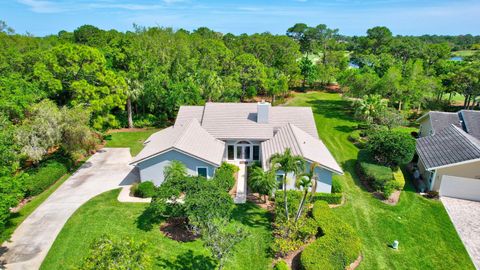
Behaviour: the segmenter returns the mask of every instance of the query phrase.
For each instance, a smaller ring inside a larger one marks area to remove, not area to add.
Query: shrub
[[[393,176],[395,183],[395,189],[399,190],[403,190],[403,189],[405,185],[405,178],[401,169],[399,168],[398,168],[394,171],[393,172]]]
[[[133,192],[136,197],[145,198],[149,198],[154,196],[156,191],[156,188],[152,181],[146,181],[140,183],[134,188]]]
[[[359,141],[361,137],[360,134],[361,131],[360,130],[356,130],[351,133],[350,134],[348,138],[351,142],[355,143]]]
[[[377,131],[370,134],[367,144],[367,148],[377,162],[389,166],[396,166],[408,163],[412,160],[415,152],[415,139],[408,134],[398,131]]]
[[[215,174],[213,180],[216,184],[217,186],[226,191],[230,191],[233,187],[235,183],[235,173],[240,169],[236,166],[225,162],[223,162],[220,167],[215,170]]]
[[[144,252],[148,248],[145,242],[136,243],[133,239],[125,240],[126,239],[119,240],[113,239],[104,235],[92,243],[89,253],[84,260],[80,269],[88,270],[90,269],[94,270],[121,269],[149,269],[152,265],[152,258]]]
[[[318,226],[317,222],[313,219],[305,216],[302,216],[296,223],[292,218],[288,221],[280,221],[276,220],[274,234],[276,237],[272,247],[272,249],[276,254],[280,256],[284,256],[291,252],[296,250],[302,246],[305,242],[312,238],[317,234],[318,230]]]
[[[355,230],[348,224],[337,218],[328,206],[326,202],[322,201],[318,201],[314,203],[312,211],[313,218],[317,221],[323,234],[314,242],[305,248],[301,254],[300,263],[304,270],[323,269],[345,269],[350,263],[354,262],[360,253],[361,249],[361,242]]]
[[[318,193],[314,195],[314,199],[315,201],[319,201],[319,200],[327,202],[329,204],[341,204],[343,196],[343,194],[341,193]]]
[[[274,267],[273,270],[290,270],[289,266],[287,264],[284,260],[281,260],[277,262]]]
[[[28,176],[25,181],[26,196],[34,196],[39,194],[45,190],[58,180],[61,177],[68,172],[67,165],[59,161],[54,159],[50,159],[42,163],[37,167],[27,170]]]
[[[334,178],[332,179],[332,183],[331,192],[334,193],[342,193],[343,191],[342,185],[341,184],[339,180],[337,179],[339,178]]]
[[[287,201],[289,212],[290,217],[292,217],[298,210],[299,205],[302,197],[303,196],[301,191],[295,190],[287,190]],[[275,211],[276,219],[281,220],[282,220],[286,219],[284,205],[283,190],[279,190],[275,192]]]
[[[161,126],[162,121],[154,115],[150,114],[145,114],[147,115],[139,115],[134,117],[133,122],[134,126],[138,128],[150,127]]]

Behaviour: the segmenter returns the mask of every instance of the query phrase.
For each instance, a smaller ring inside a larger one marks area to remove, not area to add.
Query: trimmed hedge
[[[68,172],[68,166],[63,162],[53,159],[41,163],[38,167],[30,169],[27,172],[28,176],[25,180],[25,197],[34,196],[40,194],[54,183],[61,177]]]
[[[154,196],[156,191],[156,188],[152,181],[146,181],[138,184],[133,188],[133,192],[136,197],[145,198],[149,198]]]
[[[394,179],[394,175],[392,169],[389,167],[376,164],[371,157],[370,153],[366,150],[362,150],[358,152],[357,165],[357,171],[359,175],[362,179],[370,184],[375,190],[383,192],[384,197],[388,198],[395,189],[399,189],[402,187],[402,181],[399,177],[398,184]],[[405,181],[403,178],[403,185]]]
[[[396,168],[398,169],[393,172],[393,175],[396,186],[396,189],[400,190],[404,190],[403,189],[405,185],[405,178],[401,169],[400,168]]]
[[[321,231],[321,236],[315,241],[304,249],[301,255],[300,261],[302,268],[306,270],[329,269],[344,269],[357,259],[361,251],[361,242],[355,230],[348,224],[337,218],[331,210],[326,202],[322,201],[318,201],[314,203],[312,213],[313,217],[319,224]]]
[[[290,268],[285,261],[281,260],[277,262],[274,267],[273,270],[290,270]]]
[[[329,204],[341,204],[343,196],[343,194],[341,193],[317,193],[316,195],[315,193],[314,199],[315,201],[319,201],[319,200],[327,202]]]

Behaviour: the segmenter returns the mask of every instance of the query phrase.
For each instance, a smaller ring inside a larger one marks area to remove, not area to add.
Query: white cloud
[[[55,13],[64,11],[64,8],[57,4],[49,1],[37,0],[18,0],[19,3],[26,5],[30,8],[31,11],[38,13]]]

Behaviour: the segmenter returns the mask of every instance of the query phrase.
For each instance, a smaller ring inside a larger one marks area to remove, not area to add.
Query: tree
[[[81,269],[88,270],[111,270],[109,269],[137,270],[150,269],[152,266],[152,259],[145,251],[148,247],[146,242],[136,242],[132,239],[124,239],[120,240],[114,239],[106,235],[102,235],[91,244],[89,252],[82,264]]]
[[[315,66],[311,60],[307,57],[306,56],[301,59],[301,60],[299,64],[300,70],[300,74],[301,74],[303,78],[302,83],[302,88],[305,88],[305,86],[307,82],[310,84],[315,80],[316,72]]]
[[[229,228],[228,223],[226,219],[215,219],[208,218],[208,222],[205,223],[201,228],[202,240],[204,241],[204,245],[209,249],[213,256],[218,262],[218,268],[219,270],[223,269],[225,262],[227,258],[232,252],[237,244],[249,236],[247,232],[242,226],[236,225],[233,229]]]
[[[300,45],[300,51],[303,53],[308,55],[313,49],[313,36],[311,30],[310,32],[310,27],[303,23],[298,23],[288,29],[286,33],[286,35],[292,38],[297,41]]]
[[[25,156],[35,163],[38,163],[51,148],[60,144],[62,136],[62,116],[60,111],[56,105],[50,100],[44,100],[30,108],[29,115],[16,130],[15,139],[16,143],[19,145],[21,154]]]
[[[283,186],[284,204],[285,212],[287,220],[289,220],[288,204],[287,197],[287,175],[290,173],[297,174],[303,171],[305,165],[305,161],[303,157],[298,155],[293,155],[291,149],[287,148],[284,153],[277,153],[272,155],[270,159],[271,168],[278,172],[283,172],[283,178],[282,182]]]
[[[74,106],[79,105],[87,107],[91,110],[93,118],[93,126],[97,129],[101,129],[109,127],[118,127],[119,124],[115,116],[110,113],[114,109],[123,109],[125,105],[127,86],[124,79],[106,68],[106,61],[101,52],[94,48],[86,46],[67,44],[61,44],[46,52],[42,57],[41,61],[37,62],[34,67],[34,74],[35,78],[52,99],[56,100],[59,105],[69,105]]]
[[[61,147],[75,160],[87,154],[92,150],[94,150],[96,146],[100,141],[95,133],[89,128],[90,118],[90,113],[89,111],[77,106],[72,108],[63,107],[60,112],[62,116],[61,135]]]
[[[241,54],[236,60],[236,72],[238,73],[239,81],[241,85],[242,93],[240,98],[242,101],[247,97],[252,94],[251,89],[257,91],[264,88],[264,84],[266,76],[263,64],[258,61],[253,55],[249,54]]]
[[[265,171],[262,167],[254,166],[250,168],[248,179],[248,184],[250,188],[251,188],[253,192],[258,192],[259,194],[264,196],[264,201],[267,202],[267,195],[271,195],[276,186],[277,186],[276,175],[274,170],[269,170]]]
[[[371,49],[374,54],[378,53],[386,48],[386,47],[392,39],[392,33],[387,27],[383,26],[376,26],[378,27],[374,27],[367,30],[367,37],[369,41],[369,45],[371,46]]]
[[[387,104],[385,100],[379,95],[366,95],[361,99],[356,101],[354,105],[355,109],[355,115],[359,118],[365,120],[369,123],[373,123],[376,117],[383,111],[387,108]]]
[[[187,169],[185,165],[181,162],[176,160],[172,160],[169,165],[164,168],[164,179],[167,180],[171,180],[182,179],[186,177],[187,175]]]
[[[369,139],[367,143],[367,148],[373,156],[377,162],[394,167],[401,165],[406,164],[412,160],[415,153],[415,139],[410,134],[398,131],[384,131],[380,130],[368,135]]]
[[[301,188],[303,191],[303,195],[299,206],[295,217],[295,221],[296,223],[299,219],[303,211],[309,190],[310,188],[311,190],[312,199],[316,191],[317,181],[318,180],[315,171],[316,168],[319,167],[319,164],[315,162],[311,162],[310,166],[308,171],[301,174],[297,178],[297,182],[296,184],[297,188]]]

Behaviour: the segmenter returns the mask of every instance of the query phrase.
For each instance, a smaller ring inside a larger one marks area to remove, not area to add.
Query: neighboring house
[[[419,118],[420,126],[420,137],[417,141],[417,153],[419,157],[418,164],[419,171],[429,190],[437,191],[446,196],[459,197],[470,199],[480,200],[480,111],[462,110],[457,113],[437,112],[433,111]]]
[[[343,174],[342,170],[318,136],[316,127],[311,108],[307,107],[272,107],[268,102],[257,103],[208,103],[204,106],[181,106],[175,123],[172,127],[167,128],[156,133],[146,140],[144,149],[135,157],[132,163],[139,169],[141,181],[152,181],[158,186],[164,181],[163,170],[173,160],[178,160],[185,164],[190,175],[201,175],[209,178],[213,176],[215,170],[224,161],[240,165],[259,162],[264,169],[269,169],[269,158],[276,153],[283,153],[287,148],[291,149],[293,154],[303,156],[307,162],[307,166],[314,161],[321,165],[316,171],[318,181],[317,192],[331,192],[332,174]],[[293,175],[289,175],[292,180],[288,184],[287,188],[294,188]],[[283,174],[279,173],[277,179]]]

